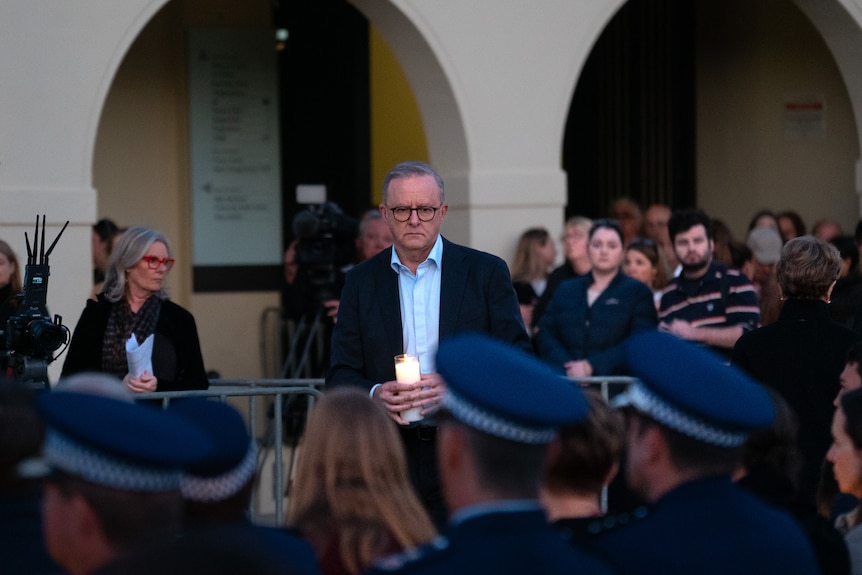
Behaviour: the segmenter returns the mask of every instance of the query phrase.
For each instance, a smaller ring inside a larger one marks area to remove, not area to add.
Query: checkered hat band
[[[89,482],[128,491],[152,492],[174,490],[179,488],[179,468],[171,468],[153,467],[128,461],[99,451],[89,447],[54,429],[49,429],[47,433],[43,453],[45,459],[51,466]]]
[[[494,436],[521,443],[534,444],[550,443],[556,435],[556,429],[550,428],[534,428],[503,419],[476,406],[454,392],[449,388],[443,398],[443,404],[452,414],[456,419],[469,426]]]
[[[693,417],[677,409],[649,391],[643,384],[638,382],[632,385],[628,392],[628,403],[632,406],[668,427],[695,439],[721,447],[736,447],[741,445],[747,440],[747,433],[723,430]]]
[[[186,473],[180,477],[180,487],[183,497],[188,500],[206,503],[222,501],[234,495],[242,489],[253,475],[256,468],[257,456],[257,450],[253,440],[240,464],[223,474],[213,477],[205,477],[193,475]]]

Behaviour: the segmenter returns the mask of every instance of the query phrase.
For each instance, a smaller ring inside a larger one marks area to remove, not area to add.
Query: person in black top
[[[89,299],[74,332],[62,372],[63,376],[86,371],[106,372],[121,378],[125,387],[134,393],[152,391],[170,391],[208,388],[209,384],[204,367],[196,325],[193,317],[188,311],[167,299],[164,281],[174,262],[169,242],[163,233],[141,226],[135,226],[124,232],[109,260],[104,290],[95,301]],[[133,334],[137,346],[145,344],[152,335],[151,365],[145,365],[141,373],[129,373],[127,347]]]

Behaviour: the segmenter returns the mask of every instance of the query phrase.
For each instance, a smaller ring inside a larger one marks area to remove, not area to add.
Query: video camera
[[[5,373],[10,380],[25,383],[35,388],[49,389],[47,367],[55,358],[54,352],[69,341],[69,329],[62,324],[62,317],[56,314],[51,321],[46,305],[49,271],[49,256],[68,225],[68,220],[49,248],[45,251],[45,216],[42,215],[41,245],[39,235],[39,216],[36,217],[36,227],[32,249],[26,231],[25,238],[28,256],[22,293],[11,303],[12,309],[5,326],[5,331],[0,332],[1,347],[0,352],[0,373]]]
[[[316,194],[308,195],[298,191],[298,201],[309,205],[295,216],[292,223],[294,235],[298,241],[296,251],[299,274],[306,274],[311,290],[320,302],[330,299],[337,299],[340,294],[340,270],[349,263],[355,255],[355,241],[358,234],[358,220],[346,215],[336,203],[325,201],[325,187],[307,186],[316,190]],[[310,197],[318,201],[315,203],[309,202]]]

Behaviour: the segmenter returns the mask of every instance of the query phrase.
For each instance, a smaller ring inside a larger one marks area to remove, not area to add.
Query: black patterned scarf
[[[112,305],[103,340],[102,359],[102,368],[104,372],[112,374],[122,378],[128,373],[128,367],[125,344],[133,332],[139,345],[154,332],[161,308],[161,299],[156,295],[152,295],[146,300],[137,313],[131,311],[128,301],[124,298]]]

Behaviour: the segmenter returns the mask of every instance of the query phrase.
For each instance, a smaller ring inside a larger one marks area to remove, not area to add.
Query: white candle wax
[[[406,383],[410,384],[420,382],[421,378],[420,366],[418,357],[406,355],[396,356],[395,368],[396,374],[396,381],[399,383]],[[413,422],[422,420],[421,408],[410,408],[400,413],[400,415],[406,422]]]
[[[421,378],[420,371],[420,366],[417,358],[411,358],[395,364],[396,380],[399,383],[415,383],[419,382]]]

